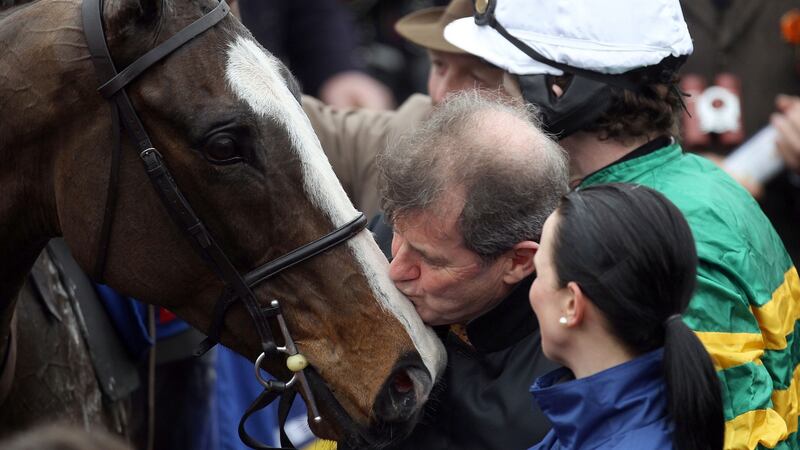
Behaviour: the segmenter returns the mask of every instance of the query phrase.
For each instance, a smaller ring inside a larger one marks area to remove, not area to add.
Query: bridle
[[[102,24],[102,0],[84,0],[82,7],[84,32],[96,72],[102,83],[98,90],[102,96],[112,103],[113,143],[109,183],[94,273],[95,280],[102,280],[115,211],[121,148],[120,136],[123,126],[135,145],[150,179],[172,219],[185,233],[190,242],[226,285],[215,306],[209,331],[197,354],[202,354],[218,343],[226,312],[233,303],[241,301],[255,324],[261,343],[261,353],[255,364],[256,377],[265,390],[250,406],[239,423],[239,435],[243,442],[252,448],[273,449],[249,437],[244,426],[247,418],[254,412],[266,406],[281,395],[280,415],[283,423],[297,389],[301,390],[315,422],[322,421],[306,374],[307,362],[298,351],[290,335],[277,300],[272,300],[269,306],[261,306],[253,293],[252,288],[301,262],[343,243],[363,230],[366,224],[366,217],[361,212],[356,218],[331,232],[286,254],[243,274],[238,271],[193,210],[173,179],[161,155],[153,146],[124,88],[148,68],[222,20],[229,12],[229,7],[224,0],[212,10],[133,62],[121,72],[117,72],[108,49]],[[287,355],[287,366],[294,373],[290,381],[264,380],[260,374],[260,364],[266,358],[282,354]],[[276,320],[285,344],[282,348],[277,346],[269,321],[272,317]],[[281,425],[281,445],[290,445]]]

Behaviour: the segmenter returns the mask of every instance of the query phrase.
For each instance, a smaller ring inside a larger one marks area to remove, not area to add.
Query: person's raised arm
[[[777,148],[784,160],[787,166],[796,173],[800,173],[800,97],[784,95],[779,95],[776,100],[777,112],[772,115],[771,120],[772,125],[778,130]]]

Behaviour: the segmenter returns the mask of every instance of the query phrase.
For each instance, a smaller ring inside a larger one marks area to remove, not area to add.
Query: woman
[[[565,367],[539,378],[530,390],[554,427],[536,449],[664,449],[695,450],[722,449],[724,434],[724,424],[719,383],[712,363],[702,344],[679,316],[688,305],[695,286],[697,259],[692,234],[680,211],[661,194],[644,186],[608,183],[568,193],[544,225],[540,248],[534,258],[537,276],[530,292],[530,302],[539,320],[544,354]]]

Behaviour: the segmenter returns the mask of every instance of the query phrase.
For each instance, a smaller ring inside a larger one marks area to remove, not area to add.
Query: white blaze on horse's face
[[[302,161],[304,186],[315,205],[328,215],[334,226],[340,226],[353,219],[357,213],[343,189],[326,157],[307,117],[287,86],[279,71],[279,62],[252,40],[241,36],[229,46],[226,75],[229,84],[238,97],[247,103],[255,112],[282,122],[289,132],[292,143]],[[361,265],[369,283],[382,306],[394,314],[407,331],[434,381],[444,368],[445,355],[441,342],[430,329],[424,325],[409,301],[402,296],[388,277],[388,263],[366,230],[346,243]]]

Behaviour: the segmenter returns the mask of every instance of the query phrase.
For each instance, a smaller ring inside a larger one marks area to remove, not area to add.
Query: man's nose
[[[430,94],[432,101],[434,105],[438,105],[443,102],[444,99],[448,92],[448,86],[445,80],[442,80],[441,82],[434,86]]]
[[[389,273],[390,278],[395,282],[409,281],[417,279],[420,274],[420,272],[418,264],[413,263],[408,256],[408,253],[401,248],[396,253],[390,262]]]

